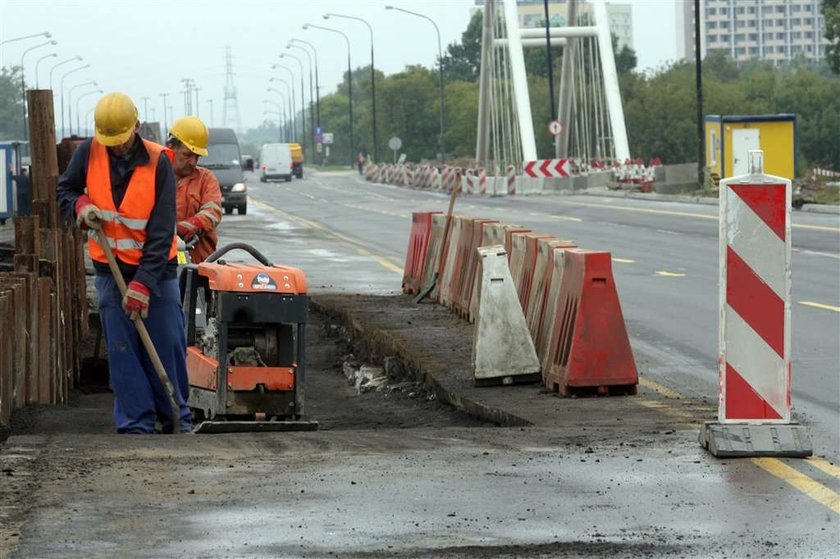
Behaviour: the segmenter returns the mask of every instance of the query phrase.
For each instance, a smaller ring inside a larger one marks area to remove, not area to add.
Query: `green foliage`
[[[478,80],[481,58],[482,11],[477,11],[473,16],[466,30],[462,35],[461,43],[453,43],[448,46],[444,57],[444,79],[448,82],[461,80],[466,81],[473,81]]]
[[[826,48],[826,58],[833,72],[840,73],[840,0],[822,0],[822,12],[825,22],[825,37],[831,43]]]
[[[21,140],[24,136],[22,115],[20,67],[14,66],[10,68],[3,67],[0,71],[0,140]]]

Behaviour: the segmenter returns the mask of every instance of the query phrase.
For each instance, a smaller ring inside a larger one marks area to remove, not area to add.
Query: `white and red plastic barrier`
[[[791,422],[791,334],[790,313],[791,253],[791,181],[763,173],[763,151],[749,151],[750,174],[721,180],[720,186],[719,358],[719,406],[717,423],[707,422],[701,431],[700,442],[715,456],[808,456],[813,452],[804,427]]]

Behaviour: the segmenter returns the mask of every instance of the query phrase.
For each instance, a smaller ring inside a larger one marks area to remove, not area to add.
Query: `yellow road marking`
[[[682,399],[682,395],[678,392],[646,378],[639,378],[639,384],[658,393],[667,398],[674,399]]]
[[[840,495],[804,474],[775,458],[752,458],[752,462],[772,475],[784,481],[814,500],[840,515]]]
[[[813,307],[836,312],[840,313],[840,307],[836,306],[830,305],[809,301],[800,301],[800,304],[807,306]]]
[[[628,259],[622,258],[613,257],[612,259],[614,262],[621,263],[627,263],[627,264],[631,263],[635,263],[636,261],[632,259]]]
[[[692,212],[686,212],[670,210],[661,210],[628,206],[624,206],[582,202],[564,200],[559,203],[587,207],[602,208],[652,214],[691,217],[702,219],[715,220],[719,219],[719,215],[714,215]],[[792,224],[793,228],[832,232],[840,232],[840,228],[836,227],[800,224]]]
[[[836,478],[840,479],[840,467],[834,465],[822,458],[813,456],[806,459],[807,462],[816,468]]]
[[[350,245],[361,255],[369,257],[386,269],[402,276],[403,269],[386,258],[382,256],[372,253],[366,245],[357,240],[326,228],[319,224],[298,216],[290,214],[263,202],[249,197],[250,202],[268,211],[286,219],[318,231],[326,236],[343,242]]]
[[[693,414],[676,409],[663,402],[645,399],[644,397],[640,397],[633,400],[637,403],[642,406],[671,417],[691,426],[700,428]]]
[[[665,271],[660,270],[655,272],[656,274],[657,275],[665,277],[683,277],[686,275],[683,273],[676,273]]]

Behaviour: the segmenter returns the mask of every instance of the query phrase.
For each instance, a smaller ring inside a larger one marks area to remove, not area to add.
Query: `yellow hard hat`
[[[174,122],[170,130],[170,135],[178,139],[192,152],[200,156],[207,156],[208,152],[207,147],[209,139],[209,132],[206,126],[198,117],[192,116],[185,116]]]
[[[138,119],[138,112],[131,98],[121,92],[113,92],[107,94],[100,99],[96,106],[94,115],[96,132],[96,139],[105,146],[117,146],[126,142],[134,132]]]

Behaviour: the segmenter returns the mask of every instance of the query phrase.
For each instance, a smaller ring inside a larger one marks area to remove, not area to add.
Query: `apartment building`
[[[779,65],[801,58],[812,63],[820,63],[824,58],[827,41],[824,37],[825,23],[820,11],[820,0],[701,0],[701,52],[704,57],[708,52],[723,51],[736,61],[745,61],[754,59],[767,60]],[[692,0],[683,0],[677,7],[677,50],[679,58],[694,59],[694,12]]]

